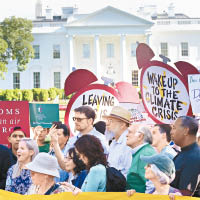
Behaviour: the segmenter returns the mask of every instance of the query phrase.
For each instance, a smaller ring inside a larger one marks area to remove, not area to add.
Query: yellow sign
[[[9,192],[2,190],[0,190],[0,200],[65,200],[63,199],[70,200],[89,200],[87,199],[94,200],[143,200],[169,200],[169,196],[165,195],[157,195],[147,194],[135,193],[132,197],[128,197],[126,193],[122,192],[83,192],[75,196],[71,193],[70,192],[66,192],[58,194],[50,195],[21,195]],[[182,196],[177,196],[176,195],[175,200],[199,200],[199,198]]]

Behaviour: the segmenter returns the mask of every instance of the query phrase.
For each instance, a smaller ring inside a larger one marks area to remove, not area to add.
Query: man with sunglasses
[[[94,136],[98,138],[100,141],[104,149],[105,154],[108,154],[108,144],[106,140],[104,135],[97,131],[93,126],[93,125],[95,118],[96,115],[94,109],[89,106],[80,106],[74,110],[74,115],[73,119],[75,124],[75,130],[79,132],[78,135],[71,138],[69,140],[65,149],[64,155],[66,155],[69,149],[75,146],[74,145],[74,144],[78,138],[82,137],[81,136],[89,134]],[[58,160],[59,164],[62,169],[65,169],[64,157],[61,152],[54,136],[52,130],[50,134],[52,139],[51,141],[53,144],[55,153]]]

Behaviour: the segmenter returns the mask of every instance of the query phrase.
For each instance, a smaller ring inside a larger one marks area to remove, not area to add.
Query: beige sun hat
[[[125,122],[130,124],[131,122],[130,123],[131,117],[131,113],[126,109],[120,106],[114,106],[111,111],[109,115],[105,115],[101,117],[106,118],[114,118],[119,119]]]

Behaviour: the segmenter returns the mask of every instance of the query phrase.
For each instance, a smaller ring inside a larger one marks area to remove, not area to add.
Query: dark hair
[[[74,146],[73,148],[70,148],[68,152],[69,155],[72,159],[75,165],[74,171],[76,175],[77,174],[80,173],[83,169],[84,171],[86,167],[82,160],[80,159],[79,158],[75,151],[75,150]]]
[[[103,121],[99,121],[97,122],[93,125],[97,131],[103,134],[105,134],[106,127],[106,123]]]
[[[89,106],[81,106],[79,107],[75,109],[74,108],[74,112],[78,112],[86,114],[85,115],[88,119],[92,118],[94,122],[96,116],[95,112],[93,108]]]
[[[181,116],[177,118],[182,120],[181,126],[182,125],[184,127],[189,128],[189,132],[187,132],[191,135],[197,136],[196,135],[198,131],[199,123],[198,125],[198,120],[194,118],[187,116]]]
[[[166,133],[167,142],[170,142],[171,140],[171,134],[170,133],[172,128],[171,127],[169,124],[155,124],[155,128],[156,126],[159,127],[159,130],[161,134],[164,133]]]
[[[26,137],[26,134],[23,129],[19,126],[15,126],[12,130],[9,136],[10,137],[14,131],[19,131],[23,132],[25,137]]]
[[[66,138],[66,136],[70,136],[70,132],[68,127],[64,124],[63,125],[61,121],[57,121],[59,122],[53,122],[52,124],[56,125],[56,129],[63,129],[63,134]]]
[[[105,166],[107,165],[107,161],[106,156],[104,153],[104,150],[100,141],[98,138],[92,135],[84,135],[77,140],[74,145],[78,152],[82,154],[86,157],[87,157],[88,161],[88,166],[85,167],[89,170],[92,166],[98,165],[96,164],[101,164]]]

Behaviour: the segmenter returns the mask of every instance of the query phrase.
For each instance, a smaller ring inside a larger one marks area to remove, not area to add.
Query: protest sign
[[[153,119],[159,122],[166,123],[170,124],[180,116],[187,115],[189,108],[190,102],[188,93],[186,88],[183,82],[184,82],[183,78],[179,78],[176,71],[171,68],[167,66],[159,66],[159,64],[154,63],[155,65],[149,67],[144,71],[142,71],[141,80],[141,92],[144,105],[146,109],[149,112]]]
[[[91,84],[80,90],[71,98],[69,102],[66,110],[65,119],[65,123],[69,125],[72,132],[74,132],[74,123],[72,119],[74,115],[74,109],[81,106],[85,105],[90,106],[96,111],[96,121],[97,121],[101,120],[102,116],[107,114],[111,111],[112,107],[118,105],[119,103],[117,97],[117,92],[112,88],[105,85],[97,84]]]
[[[57,194],[49,195],[37,195],[39,194],[31,195],[22,195],[2,190],[0,190],[0,200],[11,200],[15,199],[20,200],[59,200],[63,199],[78,200],[85,200],[89,199],[102,200],[114,200],[112,199],[119,200],[131,200],[129,199],[139,200],[143,199],[144,200],[169,200],[169,196],[167,195],[144,194],[140,193],[136,193],[130,197],[125,193],[127,192],[82,192],[77,195],[73,195],[72,192],[65,192]],[[175,196],[176,200],[197,200],[200,199],[196,197],[180,196]]]
[[[123,107],[128,110],[131,114],[131,123],[137,124],[141,124],[142,122],[142,124],[151,125],[156,123],[150,118],[148,114],[145,110],[142,101],[140,104],[128,103],[121,103],[121,101],[119,105]]]
[[[9,144],[7,138],[10,134],[13,128],[17,126],[22,128],[28,138],[30,134],[29,121],[29,108],[28,101],[1,101],[0,104],[0,144],[8,145]]]
[[[189,95],[191,103],[193,113],[196,114],[200,114],[200,74],[195,74],[191,75],[188,75],[188,79],[189,91]]]
[[[30,114],[30,121],[31,127],[35,127],[40,125],[41,126],[44,128],[50,128],[52,126],[52,122],[57,121],[59,121],[59,105],[57,104],[39,104],[31,103],[29,104]]]
[[[148,112],[150,117],[157,123],[167,123],[169,124],[173,122],[180,116],[187,115],[192,116],[192,111],[189,97],[188,88],[187,78],[188,74],[199,74],[198,70],[191,64],[183,61],[179,61],[174,64],[178,71],[166,63],[160,61],[152,60],[155,55],[151,48],[147,45],[141,42],[136,49],[136,55],[138,67],[142,69],[140,81],[140,88],[143,102],[146,112]]]

